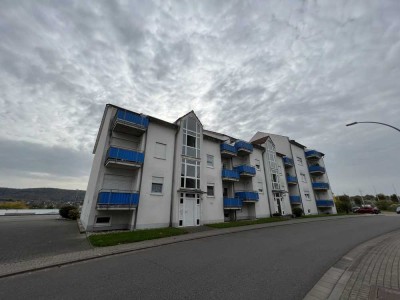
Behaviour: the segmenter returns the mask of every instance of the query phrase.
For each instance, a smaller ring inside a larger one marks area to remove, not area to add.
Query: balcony
[[[320,175],[325,174],[325,168],[317,165],[313,165],[309,166],[309,173],[313,175]]]
[[[286,180],[287,178],[287,183],[290,185],[294,185],[298,184],[298,180],[296,176],[291,176],[287,175]]]
[[[299,196],[289,196],[290,202],[292,204],[301,204],[301,197]]]
[[[237,151],[235,147],[235,146],[224,143],[222,144],[220,144],[220,146],[221,156],[228,157],[233,157],[237,156]]]
[[[294,166],[294,162],[293,159],[292,159],[288,157],[284,156],[283,159],[283,160],[285,167],[290,167]]]
[[[254,203],[258,201],[259,199],[259,194],[256,192],[244,191],[240,191],[242,192],[235,192],[235,198],[241,199],[240,200],[244,203]]]
[[[110,147],[107,154],[105,165],[107,167],[111,167],[134,168],[140,168],[144,161],[144,155],[143,153],[121,148],[114,147]]]
[[[333,207],[334,205],[334,201],[332,200],[316,200],[316,203],[317,207]]]
[[[316,190],[328,190],[329,188],[329,184],[324,182],[313,182],[312,185],[313,189]]]
[[[234,170],[242,177],[253,177],[256,175],[256,171],[255,167],[248,165],[240,165],[235,167],[234,166]]]
[[[307,159],[318,159],[322,157],[323,155],[322,153],[315,150],[307,150],[309,151],[305,151],[305,155]]]
[[[243,141],[238,141],[235,143],[235,147],[237,151],[238,155],[244,155],[249,154],[253,152],[253,145],[247,142]]]
[[[234,181],[232,182],[238,181],[240,180],[240,176],[238,172],[235,170],[222,169],[222,174],[221,174],[223,182],[224,181]]]
[[[223,203],[225,211],[226,210],[234,210],[241,209],[243,205],[242,200],[241,200],[237,198],[223,198]]]
[[[136,209],[139,202],[139,193],[130,191],[117,191],[109,190],[107,191],[100,191],[98,196],[97,205],[97,210],[132,210]]]
[[[143,134],[147,129],[149,123],[149,119],[145,116],[140,115],[123,109],[118,109],[118,110],[114,119],[113,126],[113,130],[119,132],[130,134],[135,136],[139,136]]]

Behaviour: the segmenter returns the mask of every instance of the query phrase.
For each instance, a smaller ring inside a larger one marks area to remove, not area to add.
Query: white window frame
[[[167,145],[163,143],[159,142],[156,142],[155,145],[155,149],[154,158],[166,160]],[[163,155],[158,155],[161,153],[157,153],[158,151],[156,150],[161,149],[163,149],[158,147],[163,146],[164,146],[163,148],[164,152]],[[163,156],[165,157],[162,157]]]
[[[207,183],[207,197],[212,198],[216,197],[215,196],[215,184],[213,183]],[[211,195],[208,194],[208,187],[212,187],[213,188],[212,191],[213,189],[213,194]]]
[[[303,161],[301,157],[296,157],[297,163],[298,165],[303,166]]]
[[[193,190],[200,189],[200,161],[193,159],[188,158],[184,158],[182,159],[181,168],[182,168],[181,173],[181,188]],[[191,179],[195,180],[195,186],[194,188],[190,188],[186,187],[186,179]],[[187,176],[187,169],[189,165],[195,168],[195,172],[194,176]],[[182,183],[182,178],[183,180],[183,186]]]
[[[210,168],[214,168],[214,156],[209,154],[208,154],[206,156],[207,163],[207,167]],[[211,164],[208,163],[211,162]],[[208,159],[210,158],[211,160]]]
[[[151,194],[154,195],[163,195],[163,189],[164,181],[164,177],[154,176],[152,176],[151,189]],[[153,191],[153,184],[161,185],[161,192]]]
[[[307,183],[306,175],[304,173],[300,173],[300,177],[302,182]]]
[[[111,221],[112,217],[111,216],[101,215],[96,215],[94,225],[94,227],[111,226]],[[105,218],[109,218],[109,222],[107,223],[97,223],[97,221],[98,217],[103,218],[103,217]]]

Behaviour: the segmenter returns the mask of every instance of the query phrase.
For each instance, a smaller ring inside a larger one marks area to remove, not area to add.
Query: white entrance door
[[[195,226],[196,224],[196,206],[197,208],[196,199],[194,198],[185,198],[184,201],[184,226]]]

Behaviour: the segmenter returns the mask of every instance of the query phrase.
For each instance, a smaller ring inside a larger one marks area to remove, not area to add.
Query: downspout
[[[268,204],[270,217],[272,217],[272,214],[270,200],[267,198],[269,198],[269,194],[267,178],[268,178],[266,173],[266,169],[264,161],[264,153],[266,152],[265,148],[262,153],[262,157],[264,173],[266,185],[267,200]]]
[[[291,154],[293,161],[293,166],[295,170],[296,177],[298,178],[298,176],[295,162],[294,158],[293,153],[290,142],[289,141],[289,146]],[[297,185],[298,187],[299,194],[301,201],[301,207],[302,205],[303,214],[305,214],[304,206],[303,204],[303,200],[300,189],[299,184]],[[290,192],[289,194],[289,202],[290,200]],[[289,184],[288,186],[288,191],[289,189]],[[314,198],[315,200],[315,196],[314,194]],[[286,176],[285,177],[286,179]]]
[[[143,174],[144,162],[140,171],[141,171],[139,182],[139,197],[140,197],[140,191],[142,190],[142,185],[141,187]],[[133,230],[137,229],[136,228],[138,212],[138,210],[140,203],[140,198],[139,199],[139,201],[135,211],[135,217]],[[147,129],[144,137],[145,141],[144,142],[144,147],[143,152],[145,157],[146,157],[146,153],[147,139],[148,129]]]
[[[175,177],[176,159],[177,140],[177,136],[179,132],[180,127],[179,126],[176,130],[175,136],[174,139],[174,147],[173,158],[172,177],[171,195],[170,208],[170,216],[169,227],[172,227],[173,209],[173,204],[175,185]]]

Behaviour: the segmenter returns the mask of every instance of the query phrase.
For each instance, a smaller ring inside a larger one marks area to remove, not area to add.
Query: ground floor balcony
[[[298,184],[298,180],[296,176],[289,176],[289,175],[286,177],[288,185],[296,185]]]
[[[237,151],[234,145],[226,144],[227,143],[222,143],[220,146],[221,156],[226,157],[233,157],[237,156]]]
[[[105,165],[107,167],[112,167],[135,168],[140,168],[144,161],[144,154],[141,152],[137,152],[137,151],[120,148],[114,147],[110,147],[107,154]]]
[[[113,123],[113,131],[115,131],[130,134],[136,136],[140,136],[146,131],[149,124],[149,119],[145,116],[140,115],[123,109],[118,109],[115,117]]]
[[[139,202],[139,192],[127,191],[107,190],[103,190],[99,192],[97,203],[97,210],[132,210],[136,209]]]
[[[290,158],[285,156],[284,158],[283,156],[283,162],[285,167],[292,167],[294,166],[294,162],[293,159]]]
[[[253,152],[253,145],[250,143],[243,141],[236,141],[235,143],[235,147],[237,151],[238,155],[245,155],[249,154]]]
[[[316,200],[316,203],[317,207],[334,207],[334,201],[332,200]]]
[[[303,203],[301,201],[301,197],[299,196],[289,196],[290,202],[292,204],[299,204]]]
[[[257,192],[249,191],[242,191],[238,192],[235,192],[235,198],[241,199],[240,200],[244,203],[254,203],[258,201],[259,199],[259,195]]]
[[[329,188],[329,184],[324,182],[313,182],[312,185],[313,189],[316,190],[328,190]]]
[[[315,175],[319,176],[320,175],[325,174],[325,168],[317,165],[313,165],[309,166],[309,172],[311,175]]]
[[[242,177],[253,177],[256,175],[256,171],[255,167],[248,165],[240,165],[235,167],[234,166],[234,170]]]
[[[223,198],[223,203],[225,211],[226,210],[237,210],[242,208],[243,204],[241,199],[237,198]]]
[[[235,170],[222,169],[222,175],[221,173],[222,179],[223,181],[227,181],[236,182],[240,180],[240,176],[238,172]]]
[[[322,153],[315,150],[307,150],[309,151],[305,151],[305,157],[308,159],[320,159],[323,155]]]

